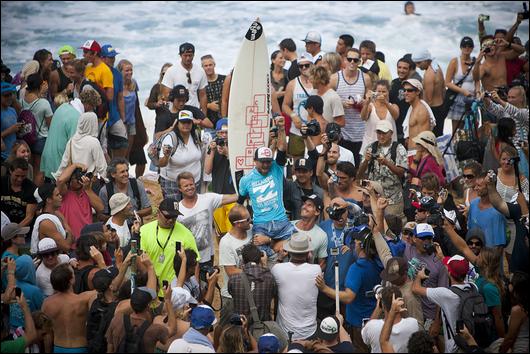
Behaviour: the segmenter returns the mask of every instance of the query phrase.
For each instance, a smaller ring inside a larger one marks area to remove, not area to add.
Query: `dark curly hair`
[[[407,346],[408,350],[408,353],[433,353],[433,346],[435,345],[434,341],[427,331],[422,330],[417,332],[413,333],[409,339]]]

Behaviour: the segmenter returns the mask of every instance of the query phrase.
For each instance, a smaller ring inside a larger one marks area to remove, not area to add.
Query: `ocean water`
[[[356,48],[363,39],[371,39],[386,56],[386,62],[395,78],[397,60],[406,53],[426,48],[436,57],[445,73],[449,60],[459,54],[459,44],[462,36],[471,36],[476,44],[474,55],[478,54],[477,18],[478,14],[488,14],[492,19],[485,24],[489,34],[497,28],[509,29],[515,20],[517,12],[522,11],[522,3],[518,1],[457,1],[415,2],[416,10],[421,16],[403,16],[404,1],[388,2],[381,1],[365,2],[316,1],[288,2],[176,1],[70,2],[1,1],[1,57],[14,73],[42,47],[54,53],[65,43],[79,48],[87,39],[96,39],[101,45],[111,43],[119,53],[116,60],[127,59],[134,64],[134,77],[140,85],[140,103],[145,101],[153,84],[157,82],[161,66],[166,62],[179,63],[178,46],[184,42],[192,42],[196,48],[195,64],[200,65],[200,56],[211,53],[217,61],[217,73],[227,74],[236,60],[243,36],[254,19],[259,17],[263,25],[270,55],[283,38],[294,38],[299,54],[305,51],[302,40],[308,31],[314,30],[322,34],[322,50],[333,51],[339,35],[347,33],[353,35]],[[154,113],[143,106],[143,116],[150,137],[154,128]],[[528,19],[520,25],[518,35],[525,43],[528,39]]]

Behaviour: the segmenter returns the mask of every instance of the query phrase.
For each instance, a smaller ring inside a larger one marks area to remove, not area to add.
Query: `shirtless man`
[[[443,106],[445,91],[445,83],[443,71],[428,50],[424,50],[413,54],[412,59],[420,69],[425,71],[423,82],[423,99],[431,108],[436,120],[436,126],[433,131],[436,136],[441,136],[443,133],[443,128],[445,117],[444,106]]]
[[[96,291],[87,291],[78,295],[74,294],[73,287],[75,281],[74,272],[69,263],[63,263],[54,268],[51,273],[50,280],[55,293],[46,299],[42,306],[42,311],[53,321],[54,345],[54,353],[67,352],[73,352],[84,353],[88,352],[86,334],[86,322],[89,309],[89,301],[96,293]]]
[[[423,90],[423,85],[417,79],[411,79],[403,81],[403,89],[405,93],[405,100],[410,106],[403,124],[403,128],[407,146],[409,160],[412,160],[416,153],[415,144],[412,139],[421,132],[431,130],[435,122],[433,113],[427,103],[420,98]]]
[[[324,204],[329,205],[331,199],[338,197],[342,198],[346,201],[355,203],[356,202],[362,202],[363,198],[362,190],[360,190],[358,185],[355,183],[357,171],[351,162],[341,161],[337,163],[336,171],[337,181],[335,183],[331,177],[327,182],[328,192],[324,196]]]

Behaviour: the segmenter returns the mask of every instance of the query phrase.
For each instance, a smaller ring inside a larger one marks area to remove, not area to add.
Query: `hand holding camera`
[[[172,150],[172,146],[168,144],[167,144],[163,146],[163,152],[164,156],[169,157],[171,154]]]
[[[304,125],[303,123],[301,131],[303,137],[310,136],[317,136],[321,134],[321,132],[320,123],[315,119],[313,119],[306,124]]]

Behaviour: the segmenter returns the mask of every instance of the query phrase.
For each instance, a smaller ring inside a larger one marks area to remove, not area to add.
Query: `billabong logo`
[[[261,24],[258,22],[254,22],[250,27],[246,35],[245,34],[245,38],[251,41],[255,41],[260,38],[263,32],[263,28]]]

